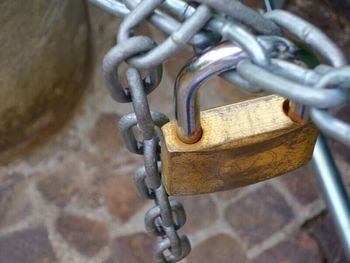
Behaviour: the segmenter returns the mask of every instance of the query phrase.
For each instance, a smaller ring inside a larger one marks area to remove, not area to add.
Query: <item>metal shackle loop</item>
[[[249,61],[249,54],[242,48],[234,43],[226,41],[211,49],[204,51],[192,59],[179,73],[175,83],[174,95],[175,99],[175,116],[177,124],[177,135],[179,139],[185,143],[190,144],[195,143],[200,140],[202,134],[202,130],[200,122],[200,116],[199,99],[197,95],[200,88],[204,81],[211,77],[224,73],[226,75],[234,72],[229,70],[238,69],[243,62]],[[276,37],[272,37],[268,39],[262,38],[257,38],[264,43],[264,48],[270,57],[294,57],[293,53],[297,49],[292,42],[286,41],[282,38]]]
[[[196,143],[201,137],[202,131],[200,123],[199,101],[197,94],[199,89],[204,81],[212,76],[218,75],[224,72],[235,68],[243,59],[247,58],[247,53],[240,47],[230,42],[224,42],[210,50],[195,57],[182,69],[177,78],[175,84],[175,116],[177,123],[177,133],[180,140],[186,143]]]

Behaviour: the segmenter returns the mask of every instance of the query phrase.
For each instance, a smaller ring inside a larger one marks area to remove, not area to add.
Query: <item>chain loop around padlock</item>
[[[311,116],[316,125],[320,127],[326,135],[330,136],[335,139],[338,140],[347,145],[350,146],[350,125],[345,122],[334,117],[329,113],[325,110],[314,108],[313,107],[310,111]],[[344,88],[349,89],[350,87],[348,83],[350,82],[350,67],[342,67],[344,68],[335,69],[330,72],[322,77],[319,81],[316,87],[318,89],[325,89],[328,87],[336,86],[339,87],[343,86]],[[327,125],[325,125],[325,120],[327,120]]]
[[[151,15],[147,17],[150,23],[165,33],[170,35],[174,32],[176,32],[181,25],[178,21],[166,13],[158,9],[156,9]],[[205,30],[201,30],[194,35],[188,42],[193,46],[197,48],[202,49],[213,45],[221,40],[221,35],[217,33],[212,32]],[[193,15],[195,8],[179,1],[175,0],[163,1],[162,6],[170,9],[174,7],[177,15],[180,18],[184,16],[188,17]],[[131,10],[137,7],[141,0],[124,0],[124,4]]]
[[[155,46],[154,42],[150,38],[143,36],[136,36],[110,49],[104,58],[103,63],[103,70],[106,82],[106,85],[110,92],[112,98],[119,102],[131,102],[131,98],[128,90],[122,86],[120,81],[119,76],[118,70],[121,63],[127,59],[137,54],[150,50]],[[157,67],[150,69],[149,74],[147,77],[143,79],[143,84],[146,94],[148,94],[156,88],[160,82],[162,77],[162,65],[157,65]]]
[[[214,9],[219,13],[223,13],[231,17],[247,26],[254,28],[258,33],[263,34],[276,35],[280,35],[281,31],[279,27],[272,21],[267,20],[262,17],[261,14],[238,1],[226,0],[219,1],[215,0],[195,0],[196,2],[207,5]],[[188,3],[194,0],[186,0]]]
[[[145,54],[128,59],[129,64],[139,69],[143,69],[157,66],[170,56],[184,48],[185,46],[195,34],[198,31],[204,26],[211,16],[211,13],[209,8],[203,5],[198,7],[191,18],[188,19],[161,44],[156,47]],[[130,37],[133,30],[142,21],[156,8],[165,0],[143,0],[136,8],[131,11],[121,24],[118,36],[118,42],[123,43]]]
[[[342,89],[324,89],[320,90],[292,81],[267,70],[257,66],[247,60],[240,63],[237,68],[237,72],[253,86],[258,87],[269,92],[276,93],[305,105],[321,108],[333,108],[344,104],[347,99],[346,91]]]

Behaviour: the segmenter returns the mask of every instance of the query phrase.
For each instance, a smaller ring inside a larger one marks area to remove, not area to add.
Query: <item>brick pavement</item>
[[[150,203],[139,198],[131,181],[133,170],[142,163],[142,159],[127,152],[116,132],[116,124],[121,115],[131,110],[129,105],[116,104],[109,97],[103,83],[99,65],[103,55],[113,44],[117,21],[95,8],[91,8],[96,66],[92,73],[90,86],[77,110],[73,119],[45,145],[11,163],[0,167],[0,263],[122,263],[153,263],[151,251],[155,240],[144,233],[143,214],[151,207]],[[192,253],[183,263],[237,262],[258,263],[319,263],[323,262],[342,263],[346,262],[332,223],[328,215],[314,174],[309,165],[296,171],[266,182],[239,189],[203,196],[181,198],[188,212],[188,221],[183,231],[189,234],[193,247]],[[186,51],[168,62],[162,86],[150,95],[151,107],[171,115],[173,77],[190,54]],[[247,94],[232,88],[223,81],[217,79],[209,82],[206,88],[203,105],[207,106],[247,98]],[[348,185],[350,181],[350,151],[339,143],[330,142],[337,162]],[[297,11],[317,22],[332,18],[323,5],[318,6],[323,12],[311,11],[308,5],[310,1],[296,1],[299,7]],[[322,25],[345,47],[350,47],[348,39],[336,33],[340,28],[330,29],[330,22]],[[338,112],[344,118],[349,118],[350,107]],[[345,20],[341,20],[342,30],[348,30]]]

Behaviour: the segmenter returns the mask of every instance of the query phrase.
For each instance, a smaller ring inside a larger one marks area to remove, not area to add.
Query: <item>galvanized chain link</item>
[[[137,170],[134,176],[134,181],[139,194],[146,199],[153,199],[156,205],[148,211],[145,216],[145,222],[146,230],[150,233],[162,237],[156,249],[157,262],[176,262],[187,256],[191,249],[188,237],[177,234],[177,230],[183,226],[186,220],[185,212],[181,203],[174,201],[170,202],[161,181],[160,167],[160,156],[159,137],[162,135],[157,131],[156,127],[160,127],[170,120],[161,113],[150,111],[145,89],[144,82],[141,78],[140,72],[136,68],[129,67],[126,72],[127,81],[129,85],[128,88],[130,99],[133,105],[134,112],[126,115],[122,117],[119,123],[119,128],[127,147],[130,151],[144,156],[144,165]],[[141,134],[143,141],[138,142],[133,132],[133,127],[137,127]]]
[[[158,262],[177,262],[189,253],[190,245],[186,236],[178,236],[177,231],[186,221],[184,209],[179,202],[169,200],[161,182],[159,148],[159,128],[168,121],[167,117],[160,113],[150,111],[146,96],[157,87],[161,80],[163,62],[178,52],[187,44],[191,45],[197,52],[226,39],[236,42],[249,56],[239,64],[236,69],[220,75],[237,86],[250,92],[267,91],[281,95],[298,103],[308,106],[312,120],[324,133],[350,146],[350,125],[332,115],[328,110],[341,107],[348,102],[348,90],[350,86],[350,69],[342,52],[326,35],[317,28],[304,20],[286,11],[276,10],[261,14],[249,8],[237,0],[188,0],[191,4],[181,0],[125,0],[121,2],[113,0],[89,0],[116,16],[124,17],[118,32],[118,44],[106,54],[103,64],[103,68],[107,85],[113,98],[119,102],[132,102],[135,113],[125,115],[120,122],[120,130],[127,147],[130,151],[144,156],[144,166],[137,170],[134,177],[135,184],[142,197],[155,200],[155,207],[148,211],[145,217],[146,228],[149,232],[162,238],[157,247],[156,252]],[[320,65],[313,69],[307,69],[281,58],[276,58],[272,51],[286,49],[292,53],[294,44],[280,35],[283,29],[293,34],[329,63],[329,65]],[[158,45],[148,36],[134,36],[133,32],[145,19],[169,36],[164,42]],[[124,87],[120,84],[118,69],[122,62],[127,62],[130,66],[126,73],[129,87]],[[137,141],[133,132],[135,125],[139,129],[143,138],[142,142]],[[148,70],[143,80],[140,75],[140,69]]]

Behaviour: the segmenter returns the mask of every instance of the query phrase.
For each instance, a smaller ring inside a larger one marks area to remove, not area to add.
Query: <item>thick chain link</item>
[[[160,154],[159,140],[161,133],[159,128],[169,120],[162,113],[150,112],[147,97],[160,83],[162,75],[162,63],[188,44],[198,51],[226,39],[234,41],[242,47],[249,56],[238,65],[236,70],[223,73],[222,77],[239,87],[251,92],[267,91],[278,94],[308,107],[313,121],[324,133],[350,146],[350,125],[332,115],[328,110],[342,106],[348,101],[348,90],[350,86],[350,69],[341,50],[319,29],[297,16],[283,10],[276,10],[261,14],[249,8],[237,0],[191,0],[196,6],[181,0],[125,0],[121,2],[113,0],[89,0],[116,16],[124,17],[118,32],[118,44],[109,51],[105,57],[103,67],[107,86],[113,98],[119,102],[133,102],[134,113],[126,114],[121,120],[119,126],[127,148],[132,152],[144,156],[144,166],[137,170],[134,177],[135,183],[141,197],[155,200],[155,206],[146,213],[145,220],[146,229],[151,233],[162,238],[156,249],[158,262],[178,262],[190,252],[190,245],[186,236],[179,236],[177,230],[185,223],[186,218],[183,206],[177,201],[170,202],[161,181],[160,168]],[[292,50],[293,44],[281,36],[282,30],[288,31],[306,44],[330,65],[320,65],[313,69],[308,69],[274,56],[270,51],[286,48]],[[149,36],[134,36],[132,31],[145,20],[170,36],[158,46]],[[128,87],[123,87],[120,82],[118,70],[122,62],[127,62],[130,66],[126,72]],[[143,140],[139,142],[132,131],[135,126],[140,130]],[[146,77],[141,79],[140,69],[147,69]]]
[[[160,113],[150,111],[143,80],[141,79],[140,72],[136,69],[131,67],[126,70],[126,76],[129,87],[128,87],[130,98],[133,104],[134,112],[123,116],[119,123],[119,128],[129,150],[134,153],[141,154],[144,156],[144,165],[137,170],[134,176],[134,181],[140,195],[145,198],[154,200],[155,206],[148,211],[145,216],[145,225],[147,231],[161,238],[156,250],[157,262],[176,262],[187,256],[191,249],[189,241],[186,236],[180,236],[176,231],[183,226],[186,220],[185,212],[181,203],[169,200],[161,181],[160,166],[160,152],[159,141],[161,134],[156,128],[165,124],[169,119],[164,115]],[[133,132],[135,125],[139,130],[144,141],[138,142]]]

